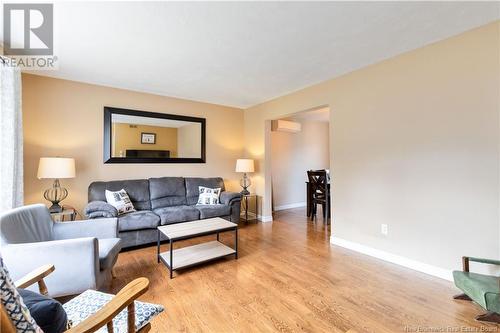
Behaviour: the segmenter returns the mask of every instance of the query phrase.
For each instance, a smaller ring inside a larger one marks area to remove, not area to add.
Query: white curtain
[[[22,121],[21,98],[21,76],[20,69],[7,66],[0,59],[0,212],[19,206],[23,204],[23,138]]]

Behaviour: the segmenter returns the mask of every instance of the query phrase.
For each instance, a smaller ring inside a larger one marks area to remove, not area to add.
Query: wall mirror
[[[201,118],[116,108],[104,107],[104,163],[205,163],[206,143],[205,135],[206,129],[206,120]]]

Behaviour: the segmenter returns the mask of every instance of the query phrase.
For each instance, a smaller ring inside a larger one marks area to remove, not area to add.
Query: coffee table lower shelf
[[[170,263],[170,251],[160,253],[159,258],[169,269],[171,271],[188,267],[227,256],[236,254],[236,250],[229,247],[218,241],[212,241],[204,243],[173,250],[173,264],[171,268]]]

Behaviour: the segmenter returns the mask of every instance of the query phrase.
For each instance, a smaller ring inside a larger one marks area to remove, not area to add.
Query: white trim
[[[271,222],[273,221],[273,217],[272,215],[268,216],[264,216],[260,215],[258,216],[258,220],[259,220],[264,223]]]
[[[332,235],[330,238],[330,243],[342,247],[364,254],[386,261],[402,266],[437,277],[450,281],[453,281],[452,271],[450,270],[431,265],[401,256],[387,252],[357,243],[336,237]]]
[[[266,222],[272,222],[273,220],[272,214],[271,216],[267,216],[257,215],[257,219],[255,213],[251,212],[248,212],[249,221],[251,219],[256,219],[260,221],[265,223]],[[243,213],[239,215],[241,216],[239,217],[244,218],[245,216],[245,214]]]
[[[289,204],[277,206],[274,207],[274,211],[278,211],[295,208],[306,207],[306,202],[300,202],[296,203]]]

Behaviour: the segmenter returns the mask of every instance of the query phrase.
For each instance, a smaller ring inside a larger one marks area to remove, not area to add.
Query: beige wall
[[[112,130],[113,135],[112,144],[112,157],[124,157],[127,149],[144,150],[168,150],[170,153],[170,157],[177,157],[177,142],[178,128],[173,128],[156,126],[142,125],[132,125],[135,127],[131,127],[129,123],[112,123]],[[141,143],[141,133],[156,133],[156,144],[145,144]]]
[[[267,119],[271,119],[326,104],[331,107],[331,161],[333,176],[333,232],[335,236],[442,268],[459,268],[460,255],[467,255],[496,258],[500,254],[499,229],[499,66],[500,23],[496,22],[314,86],[245,110],[245,144],[247,156],[257,159],[257,172],[253,178],[256,191],[268,202],[270,184],[264,180],[269,173],[264,164]],[[380,233],[380,223],[388,224],[389,234],[384,238]],[[270,215],[270,207],[264,203],[264,215]]]
[[[200,144],[201,140],[201,124],[192,124],[190,125],[186,125],[178,128],[178,149],[179,157],[188,158],[199,158],[201,155],[201,148]]]
[[[305,203],[306,197],[305,181],[307,180],[307,170],[329,169],[329,126],[328,122],[311,121],[301,121],[302,129],[299,133],[282,132],[276,131],[271,132],[271,160],[273,209],[280,209],[280,207]]]
[[[25,170],[25,203],[44,202],[43,191],[50,186],[51,180],[37,180],[36,173],[39,158],[43,156],[57,156],[72,157],[76,158],[77,178],[62,180],[62,184],[68,188],[70,195],[63,203],[82,209],[87,200],[87,188],[91,181],[101,180],[132,179],[165,176],[223,176],[229,189],[238,190],[239,175],[234,172],[235,160],[243,155],[243,111],[233,108],[111,88],[27,74],[23,74],[23,107]],[[103,164],[103,106],[109,106],[157,112],[203,117],[207,119],[207,163],[203,164]]]

